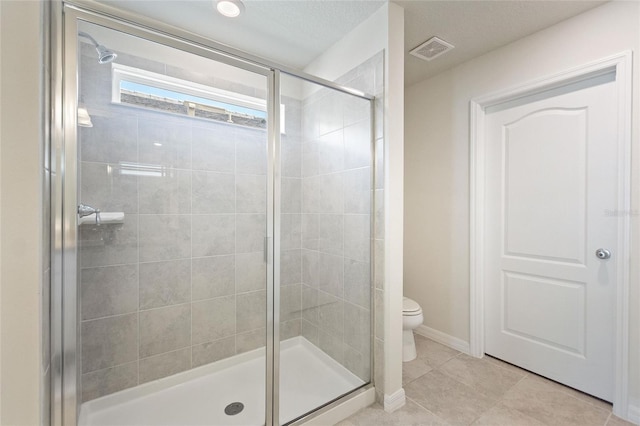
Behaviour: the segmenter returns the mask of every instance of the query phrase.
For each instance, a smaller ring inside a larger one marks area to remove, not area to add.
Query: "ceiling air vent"
[[[428,40],[417,47],[410,51],[410,54],[424,60],[430,61],[450,50],[454,48],[453,45],[437,37],[433,37]]]

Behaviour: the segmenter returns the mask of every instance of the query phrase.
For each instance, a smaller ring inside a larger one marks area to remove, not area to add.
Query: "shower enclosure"
[[[61,291],[61,370],[59,380],[63,403],[55,407],[58,421],[66,425],[147,424],[274,425],[294,422],[372,383],[372,270],[373,188],[372,97],[319,79],[211,48],[205,41],[185,40],[71,6],[64,6],[63,103],[64,146],[57,155],[62,169],[61,222],[63,237],[63,277]]]

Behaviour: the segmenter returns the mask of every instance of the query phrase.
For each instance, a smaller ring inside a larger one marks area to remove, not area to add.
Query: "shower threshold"
[[[141,426],[172,425],[176,426],[199,425],[263,425],[265,416],[265,347],[252,351],[96,399],[82,404],[78,425],[83,426]],[[284,424],[364,384],[363,381],[304,338],[299,336],[282,342],[280,356],[280,423]],[[244,407],[239,413],[231,415],[225,414],[225,409],[231,404],[240,402]]]

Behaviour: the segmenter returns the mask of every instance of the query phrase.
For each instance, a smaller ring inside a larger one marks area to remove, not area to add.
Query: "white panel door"
[[[616,94],[613,74],[505,104],[487,113],[485,132],[487,147],[486,167],[485,256],[485,353],[609,401],[613,398],[614,368],[617,221],[613,213],[617,204],[617,162],[618,148]],[[605,261],[594,254],[600,247],[611,251],[611,257]]]

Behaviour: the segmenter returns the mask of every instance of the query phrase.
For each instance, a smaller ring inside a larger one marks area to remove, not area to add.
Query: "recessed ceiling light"
[[[240,0],[214,0],[216,7],[217,11],[224,16],[229,17],[236,17],[240,15],[245,9],[243,2]]]

